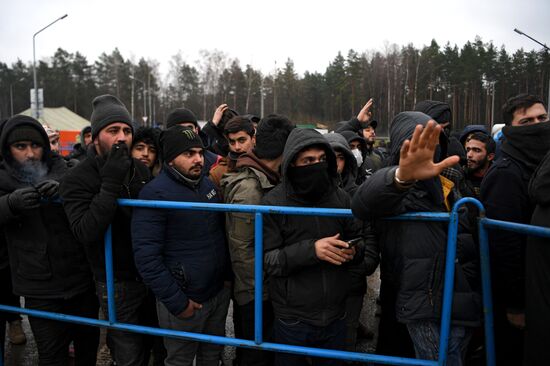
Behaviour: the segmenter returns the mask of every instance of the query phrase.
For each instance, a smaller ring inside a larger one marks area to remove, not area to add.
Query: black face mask
[[[297,167],[289,167],[287,172],[289,180],[295,193],[299,196],[310,202],[319,202],[323,196],[329,192],[333,185],[333,181],[329,174],[328,163],[326,162],[321,162],[315,164]]]

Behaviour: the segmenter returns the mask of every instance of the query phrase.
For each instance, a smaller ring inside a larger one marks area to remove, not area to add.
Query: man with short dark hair
[[[480,132],[474,132],[467,137],[465,141],[465,148],[467,156],[467,164],[464,168],[465,174],[465,189],[461,189],[461,193],[465,196],[473,197],[479,199],[481,183],[483,179],[494,159],[495,155],[495,141],[487,134]]]
[[[253,149],[256,143],[255,132],[255,128],[250,119],[240,116],[234,117],[226,123],[223,132],[226,139],[227,139],[229,151],[227,155],[218,160],[217,164],[210,169],[209,177],[217,187],[220,187],[220,182],[224,174],[233,170],[237,159],[241,155]]]
[[[550,126],[545,106],[540,98],[532,95],[521,94],[509,99],[503,107],[503,118],[506,124],[502,131],[505,138],[501,148],[501,156],[493,164],[483,179],[481,186],[481,200],[486,210],[487,218],[526,224],[530,223],[534,208],[528,194],[529,181],[535,170],[550,148]],[[497,364],[521,364],[523,357],[525,318],[525,258],[526,236],[502,230],[489,230],[489,239],[491,263],[495,329],[495,343]]]
[[[221,183],[226,203],[254,205],[260,204],[262,197],[280,182],[281,178],[279,172],[284,147],[289,134],[295,127],[293,123],[284,116],[274,115],[269,115],[261,121],[258,127],[256,137],[257,144],[255,148],[240,155],[236,162],[234,170],[223,176]],[[255,233],[254,224],[254,215],[245,213],[227,212],[226,217],[226,229],[233,270],[235,275],[234,288],[234,309],[235,331],[236,337],[247,339],[254,339],[254,297],[255,291],[254,264]],[[241,349],[237,353],[240,365],[272,365],[272,354],[253,350]],[[267,298],[267,281],[264,285],[263,312],[264,335],[266,340],[270,340],[273,317],[273,312],[271,304]],[[233,119],[226,125],[226,129],[230,128]]]
[[[160,130],[152,127],[142,127],[138,128],[132,141],[131,154],[133,158],[139,160],[150,170],[152,175],[154,176],[158,175],[160,168],[160,150],[159,141]]]
[[[210,140],[210,144],[207,148],[216,154],[226,157],[229,151],[229,146],[223,132],[226,124],[233,118],[240,114],[236,111],[232,109],[225,103],[217,107],[211,120],[203,128],[204,133],[208,135]]]
[[[49,139],[43,127],[34,118],[18,115],[5,122],[0,139],[0,147],[3,160],[0,164],[0,223],[8,248],[13,290],[16,295],[25,297],[25,308],[92,318],[97,318],[99,305],[95,295],[92,277],[83,246],[72,234],[69,223],[58,198],[58,187],[68,170],[65,161],[58,155],[51,152]],[[99,332],[98,328],[34,317],[28,317],[37,347],[40,365],[68,365],[68,348],[70,343],[74,341],[76,364],[95,365],[97,349],[99,342]]]
[[[275,317],[274,326],[274,341],[278,343],[343,350],[346,345],[345,303],[350,287],[350,274],[345,264],[362,260],[363,248],[361,226],[352,219],[314,216],[276,215],[264,215],[264,269],[269,278],[269,295],[273,305]],[[337,185],[336,159],[332,149],[324,137],[314,129],[294,129],[289,136],[284,149],[281,169],[283,180],[262,199],[262,204],[272,206],[349,208],[349,195]],[[305,356],[277,353],[275,357],[275,365],[308,365]],[[340,365],[340,360],[320,360],[313,358],[313,364]],[[361,243],[356,256],[356,247],[350,247],[347,241],[361,237]]]
[[[132,119],[126,108],[119,99],[111,95],[102,95],[93,99],[93,110],[91,118],[93,148],[89,149],[87,158],[70,171],[61,185],[60,192],[73,233],[84,245],[96,282],[96,288],[103,312],[107,318],[107,293],[105,267],[104,235],[110,225],[112,229],[112,243],[116,316],[118,322],[155,326],[155,316],[154,299],[141,279],[134,263],[130,230],[131,208],[118,206],[117,202],[118,198],[137,198],[140,190],[150,179],[150,173],[147,167],[130,157],[129,149],[132,143],[133,131]],[[147,335],[115,330],[107,330],[107,343],[114,361],[120,366],[127,365],[141,365],[149,359],[149,347],[152,341]]]
[[[145,282],[152,290],[158,299],[157,305],[160,327],[164,328],[223,337],[225,330],[225,321],[230,299],[229,283],[224,287],[224,280],[229,280],[229,264],[224,232],[223,213],[211,211],[161,210],[154,208],[136,208],[133,214],[132,225],[133,247],[137,267]],[[220,199],[215,187],[203,172],[204,157],[202,141],[194,132],[181,126],[174,126],[162,132],[161,138],[164,166],[160,174],[140,191],[139,199],[152,200],[219,203]],[[218,366],[223,345],[168,338],[163,339],[167,350],[166,366],[192,365],[195,358],[198,365]]]

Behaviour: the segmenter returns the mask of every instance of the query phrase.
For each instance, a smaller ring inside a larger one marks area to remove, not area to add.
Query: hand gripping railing
[[[255,214],[255,336],[253,341],[247,340],[142,326],[117,322],[114,298],[114,283],[112,257],[112,240],[110,227],[105,233],[105,249],[108,302],[108,321],[9,306],[0,304],[0,310],[55,320],[159,336],[163,336],[260,350],[284,352],[319,357],[384,364],[405,365],[446,365],[448,341],[450,331],[457,235],[458,231],[458,208],[467,203],[477,206],[480,212],[480,218],[478,222],[483,299],[485,320],[486,357],[488,366],[495,366],[489,256],[487,228],[508,230],[529,235],[541,236],[550,238],[550,229],[489,219],[484,217],[484,209],[480,202],[471,198],[464,198],[457,202],[450,213],[411,213],[392,218],[390,220],[430,221],[449,222],[446,259],[445,276],[439,348],[439,357],[437,361],[423,360],[371,354],[305,347],[263,342],[262,336],[263,250],[263,214],[274,214],[342,217],[353,218],[350,210],[338,209],[240,205],[119,199],[119,205],[123,206],[206,211],[239,212]],[[0,366],[4,364],[0,356]]]

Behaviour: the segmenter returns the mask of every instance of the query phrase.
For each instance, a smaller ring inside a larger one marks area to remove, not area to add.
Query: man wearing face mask
[[[346,264],[363,258],[363,242],[357,247],[350,247],[347,241],[361,236],[361,226],[351,219],[313,216],[277,215],[264,215],[264,267],[269,279],[269,292],[275,315],[273,340],[278,343],[337,349],[344,349],[346,332],[345,311],[345,301],[349,291],[350,276]],[[324,137],[314,129],[293,129],[285,145],[281,169],[283,180],[263,198],[262,204],[267,205],[305,207],[349,208],[350,202],[347,193],[337,186],[337,171],[335,154]],[[306,365],[308,360],[303,356],[284,354],[275,354],[275,365]],[[315,358],[312,364],[341,365],[340,361],[319,360]]]
[[[529,180],[545,155],[550,149],[550,125],[545,105],[541,98],[531,95],[521,94],[507,100],[503,108],[503,119],[506,125],[502,130],[506,139],[501,146],[501,155],[486,174],[481,185],[481,199],[486,209],[487,218],[529,224],[535,207],[529,198],[528,191]],[[496,355],[498,364],[521,364],[523,355],[523,343],[525,324],[525,251],[527,236],[500,230],[489,230],[489,238],[493,292]]]

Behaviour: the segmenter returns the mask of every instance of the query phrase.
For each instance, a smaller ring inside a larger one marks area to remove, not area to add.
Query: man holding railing
[[[269,295],[273,305],[275,317],[274,326],[274,341],[278,343],[343,350],[346,344],[346,321],[345,304],[350,285],[350,277],[346,264],[355,259],[360,261],[363,254],[362,245],[351,247],[347,241],[357,239],[362,242],[361,225],[350,219],[319,216],[296,216],[271,214],[264,217],[264,259],[265,271],[269,278]],[[349,208],[349,198],[346,192],[337,186],[337,171],[335,154],[326,139],[317,131],[309,129],[294,129],[289,136],[284,149],[281,169],[283,180],[262,199],[263,205],[309,207]],[[275,365],[308,365],[307,357],[277,352],[275,359]],[[314,365],[341,365],[341,360],[312,359]]]
[[[224,216],[223,212],[178,210],[160,210],[153,208],[135,208],[132,221],[133,248],[137,267],[146,284],[150,287],[156,296],[159,321],[161,328],[221,336],[225,334],[225,324],[230,298],[230,267],[224,230]],[[180,126],[174,126],[162,132],[160,140],[163,154],[164,166],[160,174],[142,189],[139,199],[154,200],[217,203],[221,201],[213,183],[204,175],[204,147],[199,136],[193,130]],[[167,351],[166,366],[192,365],[195,358],[198,366],[217,366],[223,349],[221,345],[165,337],[164,341]]]

